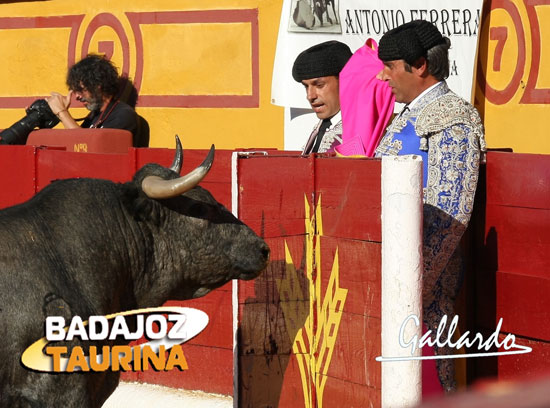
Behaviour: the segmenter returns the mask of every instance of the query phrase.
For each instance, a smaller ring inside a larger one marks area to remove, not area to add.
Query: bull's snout
[[[268,265],[270,253],[270,248],[261,238],[257,238],[256,242],[249,247],[249,256],[238,263],[238,268],[240,272],[238,278],[244,280],[248,280],[256,278]]]
[[[265,261],[266,265],[269,260],[270,250],[269,246],[264,242],[263,242],[261,246],[260,251],[262,256]]]

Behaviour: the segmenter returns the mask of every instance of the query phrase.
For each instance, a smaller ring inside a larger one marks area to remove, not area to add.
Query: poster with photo
[[[341,21],[339,15],[339,4],[340,0],[292,0],[290,4],[290,10],[283,10],[283,14],[290,11],[290,17],[288,20],[288,32],[294,32],[342,33]]]
[[[337,40],[345,43],[354,51],[364,45],[367,39],[371,38],[378,42],[384,33],[398,26],[416,19],[422,19],[432,22],[444,36],[450,37],[452,47],[449,51],[450,67],[450,75],[447,82],[452,90],[467,100],[471,100],[474,67],[483,0],[463,0],[459,5],[450,0],[334,0],[334,10],[338,15],[337,20],[333,14],[332,2],[323,0],[323,24],[315,14],[315,4],[311,4],[309,0],[284,0],[283,3],[273,72],[271,102],[276,105],[285,107],[285,149],[300,150],[317,121],[312,113],[302,118],[304,112],[312,112],[306,99],[302,85],[294,81],[291,74],[294,61],[299,53],[316,44],[331,40]],[[396,104],[396,112],[401,110],[402,104]],[[321,5],[320,0],[310,0]],[[327,15],[332,20],[332,26],[327,19]],[[311,27],[307,29],[306,20]],[[302,27],[295,20],[306,26]],[[302,12],[300,4],[304,7]]]

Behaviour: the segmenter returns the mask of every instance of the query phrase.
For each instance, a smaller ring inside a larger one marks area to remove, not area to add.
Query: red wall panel
[[[539,378],[544,375],[550,375],[550,368],[548,364],[550,360],[550,342],[539,341],[516,336],[515,343],[524,346],[532,348],[532,352],[525,354],[510,355],[499,357],[498,362],[499,373],[498,378],[502,380],[507,380],[524,381]],[[499,341],[503,341],[506,335],[502,333],[499,337]],[[505,351],[503,348],[498,351]]]
[[[54,150],[38,150],[37,155],[37,165],[36,188],[38,192],[54,180],[62,179],[87,177],[111,180],[117,182],[126,182],[131,180],[134,170],[131,166],[130,154],[99,154],[91,153],[87,154]]]
[[[290,236],[298,234],[304,234],[304,221],[305,217],[304,200],[307,199],[311,206],[313,195],[314,175],[313,158],[297,156],[271,156],[263,157],[255,156],[253,157],[240,159],[238,163],[239,180],[239,218],[249,225],[258,233],[266,237],[281,236]]]
[[[380,354],[380,269],[381,259],[380,238],[380,162],[376,160],[352,160],[323,157],[279,157],[256,157],[239,160],[239,211],[242,219],[259,233],[264,233],[271,248],[271,264],[265,274],[252,283],[240,284],[240,336],[239,365],[240,369],[239,406],[276,406],[283,407],[316,406],[322,399],[325,406],[379,406],[381,366],[374,358]],[[327,378],[324,388],[319,385],[322,378]],[[315,208],[320,197],[320,212]],[[304,387],[310,392],[305,396]]]
[[[321,266],[322,270],[322,292],[326,290],[334,262],[334,253],[338,247],[340,277],[339,275],[340,287],[350,289],[346,299],[345,312],[374,317],[380,319],[381,315],[381,244],[373,242],[356,240],[340,239],[325,236],[321,240],[321,246],[323,253]]]
[[[502,330],[511,333],[535,339],[538,339],[550,342],[550,326],[545,322],[550,322],[550,277],[544,278],[536,276],[527,276],[497,271],[497,318],[503,318],[503,323]],[[550,363],[550,360],[545,362]]]
[[[548,209],[550,205],[550,155],[508,153],[504,152],[488,152],[487,157],[487,200],[490,204],[530,208],[539,208]]]
[[[498,270],[530,276],[538,276],[550,278],[550,256],[550,209],[507,206],[488,203],[486,209],[486,227],[494,240],[498,262]]]
[[[5,145],[0,147],[0,208],[6,208],[23,202],[31,198],[35,193],[36,161],[36,156],[37,148],[30,146],[9,146]]]
[[[533,353],[510,356],[500,356],[494,359],[475,359],[479,375],[494,375],[506,379],[518,379],[530,374],[548,371],[550,360],[549,347],[550,331],[546,324],[550,319],[550,305],[548,294],[550,290],[550,261],[548,255],[550,251],[550,156],[496,152],[489,152],[487,156],[486,175],[483,185],[487,186],[485,191],[478,192],[475,224],[482,226],[477,232],[484,233],[484,239],[474,241],[482,244],[473,250],[477,267],[475,279],[475,317],[477,328],[490,334],[499,320],[503,319],[502,331],[518,336],[519,341],[533,346]],[[530,338],[522,340],[519,336]]]
[[[381,161],[377,159],[356,159],[352,160],[344,158],[328,158],[315,161],[315,192],[317,197],[321,196],[321,203],[325,217],[324,228],[324,234],[328,236],[342,237],[361,240],[381,242],[381,180],[380,176],[381,166]]]
[[[323,407],[381,407],[381,393],[379,389],[355,383],[350,381],[345,381],[335,378],[330,378],[327,381],[323,401]]]

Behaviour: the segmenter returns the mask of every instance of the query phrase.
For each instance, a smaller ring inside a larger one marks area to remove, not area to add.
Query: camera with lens
[[[26,143],[28,136],[33,129],[38,128],[52,128],[59,123],[59,120],[52,111],[45,99],[38,99],[31,104],[26,110],[26,116],[16,122],[8,128],[0,133],[0,144],[22,145]]]

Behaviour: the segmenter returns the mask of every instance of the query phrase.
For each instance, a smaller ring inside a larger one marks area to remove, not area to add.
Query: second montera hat
[[[298,82],[308,79],[327,76],[338,75],[349,59],[353,55],[348,45],[338,41],[332,40],[311,47],[299,54],[294,63],[292,71],[293,78]]]

